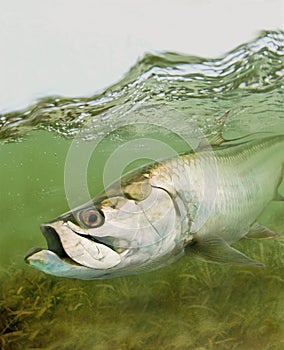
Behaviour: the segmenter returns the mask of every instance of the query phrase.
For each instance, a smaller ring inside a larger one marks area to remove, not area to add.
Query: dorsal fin
[[[217,121],[216,126],[216,132],[208,138],[201,139],[199,144],[198,149],[202,149],[211,146],[218,146],[225,142],[230,140],[226,140],[223,136],[223,128],[226,121],[230,112],[228,109]]]
[[[197,150],[202,150],[207,148],[219,146],[224,143],[227,142],[231,142],[236,141],[243,140],[255,135],[260,134],[271,134],[271,132],[258,132],[250,133],[246,135],[238,137],[231,139],[225,139],[223,135],[223,129],[228,117],[230,110],[227,110],[218,120],[217,118],[216,126],[216,130],[214,134],[200,140]]]
[[[217,133],[214,135],[212,135],[212,138],[208,140],[211,146],[218,146],[227,141],[223,136],[223,131],[224,125],[227,119],[230,112],[230,110],[227,110],[217,121]]]

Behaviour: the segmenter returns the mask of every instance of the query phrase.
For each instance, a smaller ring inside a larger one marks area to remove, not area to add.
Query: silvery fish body
[[[183,255],[196,256],[211,262],[245,265],[261,265],[230,246],[246,235],[257,238],[264,238],[277,236],[271,230],[257,223],[257,219],[271,200],[283,200],[277,191],[283,177],[284,157],[284,136],[280,135],[244,142],[236,145],[201,148],[194,153],[185,154],[145,167],[122,178],[120,182],[113,184],[92,201],[61,216],[55,220],[42,226],[42,231],[48,241],[48,249],[34,249],[27,254],[26,261],[31,265],[47,273],[59,276],[83,279],[110,278],[159,268],[172,262]]]

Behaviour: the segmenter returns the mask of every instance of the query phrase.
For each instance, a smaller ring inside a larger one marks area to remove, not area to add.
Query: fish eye
[[[103,224],[105,220],[103,213],[101,211],[91,208],[93,209],[85,209],[81,211],[77,214],[77,217],[80,223],[87,228],[95,228],[103,225]]]

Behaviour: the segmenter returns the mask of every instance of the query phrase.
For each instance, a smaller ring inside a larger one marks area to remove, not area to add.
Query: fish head
[[[179,245],[180,223],[178,210],[172,195],[164,188],[152,185],[146,177],[120,186],[113,185],[93,200],[60,216],[51,222],[41,225],[41,230],[47,241],[48,249],[33,249],[27,254],[25,259],[28,264],[47,273],[60,276],[83,279],[107,278],[136,273],[145,270],[157,268],[167,264],[171,255],[177,255],[182,249]]]

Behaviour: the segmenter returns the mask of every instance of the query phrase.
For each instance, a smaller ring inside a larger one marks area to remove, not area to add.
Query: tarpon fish
[[[284,160],[284,135],[265,137],[229,145],[220,135],[212,143],[212,148],[200,146],[198,150],[146,166],[125,176],[91,201],[41,226],[41,230],[47,241],[48,249],[33,248],[25,257],[26,263],[51,275],[82,279],[102,279],[143,272],[163,267],[184,255],[198,257],[207,261],[224,264],[264,266],[230,246],[243,237],[256,238],[277,237],[276,233],[258,223],[257,219],[269,203],[274,200],[284,200],[277,190],[283,178]]]

